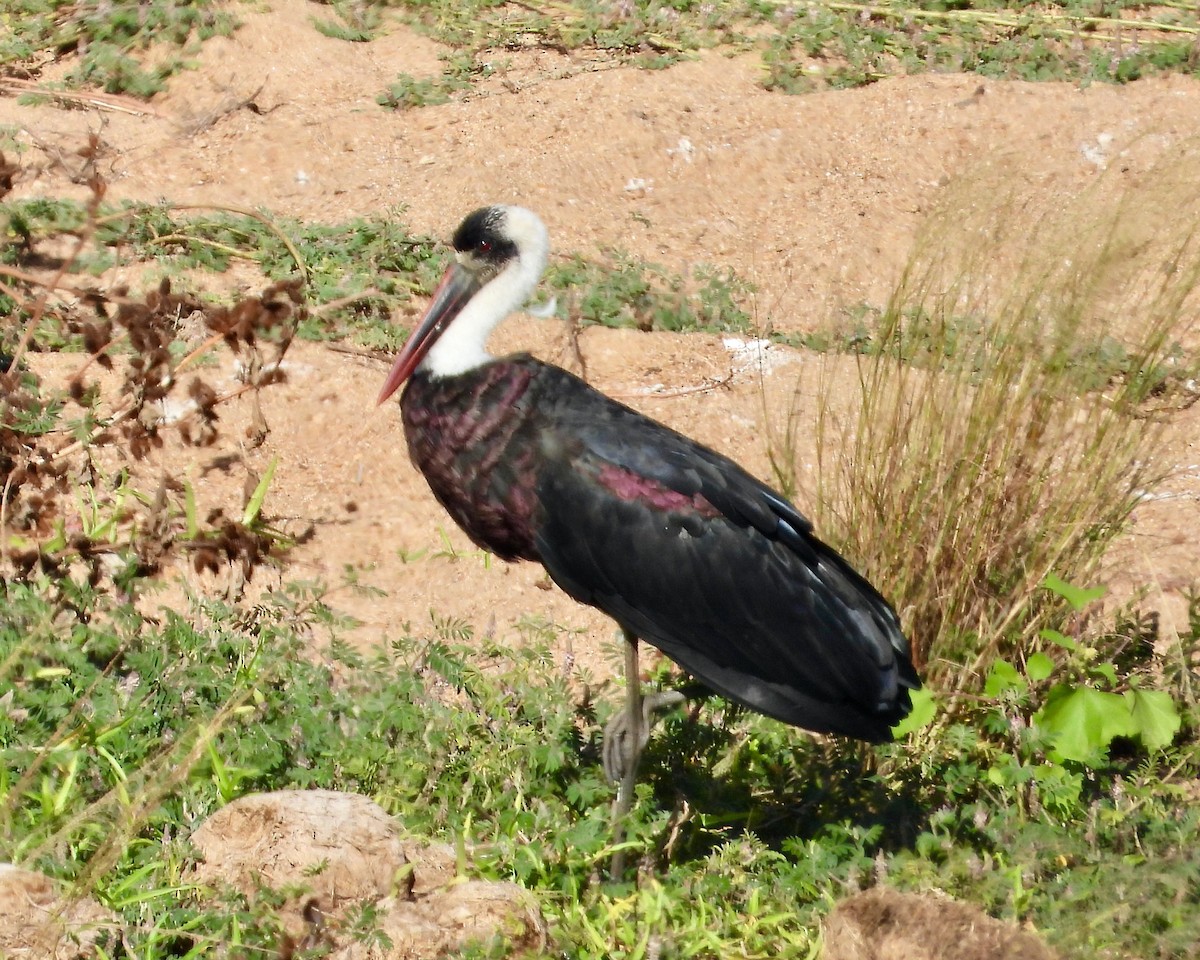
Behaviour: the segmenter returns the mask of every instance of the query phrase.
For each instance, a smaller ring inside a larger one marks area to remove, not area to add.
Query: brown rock
[[[975,906],[944,897],[903,893],[887,888],[877,888],[840,902],[826,919],[822,960],[1056,960],[1056,955],[1032,933],[988,916]]]
[[[541,950],[545,945],[545,926],[534,898],[516,884],[466,880],[412,901],[389,898],[377,904],[380,914],[380,928],[392,943],[390,950],[372,944],[346,943],[330,955],[338,960],[422,960],[441,956],[461,949],[470,942],[488,942],[497,937],[502,938],[513,952],[530,948]]]
[[[0,956],[10,960],[69,960],[94,956],[94,947],[108,931],[118,929],[118,918],[89,897],[75,897],[65,892],[58,882],[44,875],[7,864],[0,864]]]
[[[194,832],[191,839],[203,857],[192,878],[198,883],[224,883],[250,896],[259,884],[274,888],[300,883],[310,888],[328,913],[352,901],[375,900],[391,895],[403,881],[407,861],[395,821],[367,796],[323,790],[288,791],[243,796],[215,813]]]
[[[197,883],[231,886],[250,897],[259,886],[274,888],[300,884],[312,891],[287,907],[283,919],[292,947],[335,946],[332,956],[350,960],[414,960],[441,956],[474,941],[489,941],[498,936],[518,948],[545,943],[545,927],[534,897],[515,884],[457,880],[457,854],[446,844],[424,844],[404,837],[395,821],[367,797],[330,791],[281,791],[240,798],[212,816],[193,833],[192,841],[204,857],[192,876]],[[339,931],[347,906],[363,902],[376,904],[380,928],[392,943],[390,948],[354,942]]]

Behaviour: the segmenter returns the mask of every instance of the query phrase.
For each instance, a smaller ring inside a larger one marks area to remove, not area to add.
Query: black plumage
[[[603,761],[608,777],[621,782],[614,811],[613,878],[624,874],[623,822],[632,805],[639,757],[647,739],[651,712],[682,698],[676,690],[641,696],[637,639],[646,639],[718,692],[763,713],[807,729],[881,742],[911,709],[911,691],[921,687],[893,608],[841,556],[813,535],[811,524],[790,503],[725,457],[605,396],[570,373],[522,354],[496,360],[483,349],[490,329],[529,298],[546,265],[549,238],[539,217],[522,207],[492,206],[471,213],[454,234],[456,261],[449,266],[422,320],[409,337],[379,393],[380,404],[408,380],[400,405],[410,454],[444,507],[476,543],[509,560],[537,560],[569,595],[606,612],[620,624],[625,637],[626,704],[605,730]]]
[[[419,370],[405,389],[401,405],[410,454],[440,502],[476,543],[504,558],[541,561],[554,581],[573,598],[601,609],[634,635],[647,640],[721,694],[768,715],[807,729],[881,741],[910,708],[909,691],[919,686],[896,616],[885,600],[832,549],[812,535],[811,524],[788,502],[730,460],[598,392],[563,369],[521,355],[495,360],[455,376],[437,377]]]

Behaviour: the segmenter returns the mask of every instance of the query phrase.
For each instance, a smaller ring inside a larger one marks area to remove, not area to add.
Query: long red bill
[[[480,288],[477,276],[457,262],[452,262],[445,272],[422,319],[403,346],[379,393],[377,405],[387,400],[412,374],[446,327]]]

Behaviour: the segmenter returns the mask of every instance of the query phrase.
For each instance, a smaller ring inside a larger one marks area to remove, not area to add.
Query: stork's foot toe
[[[620,782],[637,762],[648,741],[655,714],[675,706],[685,700],[684,694],[677,690],[667,690],[645,695],[641,699],[641,707],[636,737],[632,729],[634,725],[628,711],[623,710],[613,717],[605,729],[602,748],[602,764],[606,778],[612,782]]]

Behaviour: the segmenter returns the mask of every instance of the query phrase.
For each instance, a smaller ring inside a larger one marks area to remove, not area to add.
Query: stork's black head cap
[[[515,242],[505,233],[506,208],[502,206],[489,206],[476,209],[464,219],[455,232],[452,242],[456,251],[473,255],[477,259],[498,266],[514,258],[518,252]]]

